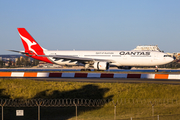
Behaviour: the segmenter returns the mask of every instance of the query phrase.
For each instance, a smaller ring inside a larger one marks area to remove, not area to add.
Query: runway
[[[23,71],[24,72],[39,72],[37,71],[42,72],[46,72],[50,71],[57,72],[55,71],[61,72],[65,72],[69,71],[71,72],[82,71],[79,69],[71,69],[55,68],[12,68],[4,69],[6,68],[2,68],[1,67],[0,72],[19,72]],[[110,69],[105,71],[106,72],[144,72],[142,73],[147,72],[155,72],[154,69],[133,69],[129,70],[121,69]],[[163,69],[159,68],[159,72],[167,72],[165,73],[172,72],[180,72],[180,69]],[[94,69],[91,69],[91,71],[94,71]]]
[[[130,78],[126,79],[122,78],[112,78],[114,79],[110,78],[29,78],[31,79],[41,81],[52,81],[67,82],[83,82],[98,83],[145,83],[160,84],[167,84],[180,85],[180,81],[179,80],[175,80],[161,79],[154,79],[156,80],[150,79],[144,79]]]
[[[60,70],[58,69],[23,69],[19,68],[17,69],[0,69],[0,71],[2,71],[4,72],[0,72],[0,77],[3,78],[18,78],[31,79],[43,81],[56,81],[75,82],[82,82],[101,83],[146,83],[165,84],[172,84],[176,85],[180,84],[180,74],[174,72],[180,72],[180,70],[168,70],[164,69],[165,73],[159,73],[161,72],[155,73],[144,73],[148,71],[150,72],[154,70],[151,69],[145,70],[143,69],[137,70],[119,70],[118,71],[125,71],[128,73],[124,73],[118,72],[120,73],[114,72],[113,72],[112,68],[110,72],[101,72],[103,73],[97,72],[67,72],[68,70],[72,71],[75,69],[64,69],[67,71],[63,71],[61,68],[62,72],[53,72],[56,71]],[[134,71],[138,71],[140,73],[132,72]],[[46,71],[54,71],[52,72],[44,72]],[[15,71],[13,72],[7,72],[9,71]],[[36,71],[40,71],[41,72],[36,72]],[[118,70],[116,69],[115,71],[117,71]],[[20,72],[17,71],[22,71]],[[169,73],[167,72],[170,71]]]

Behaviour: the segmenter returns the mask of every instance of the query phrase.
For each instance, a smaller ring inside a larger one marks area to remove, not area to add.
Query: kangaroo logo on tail
[[[44,55],[43,49],[33,38],[26,30],[25,28],[18,28],[19,34],[24,46],[25,50],[25,52],[29,53],[31,56],[32,54],[39,55]]]
[[[45,55],[44,50],[46,50],[42,48],[34,39],[26,30],[25,28],[17,28],[21,39],[24,47],[25,49],[25,53],[27,53],[26,55],[35,59],[36,59],[50,63],[53,63],[46,57],[42,57],[39,55]]]
[[[36,54],[37,54],[36,51],[33,51],[35,50],[30,47],[37,44],[37,43],[33,41],[32,43],[29,39],[28,39],[24,37],[20,34],[19,34],[22,40],[24,40],[24,43],[25,41],[28,46],[28,50],[34,52]]]

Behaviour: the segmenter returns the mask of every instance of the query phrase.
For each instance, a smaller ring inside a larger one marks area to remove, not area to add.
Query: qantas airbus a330
[[[110,66],[115,66],[119,68],[120,69],[130,68],[134,66],[156,66],[166,64],[173,61],[174,59],[169,55],[165,53],[156,51],[143,51],[145,50],[139,51],[135,50],[129,51],[51,51],[47,50],[40,46],[26,30],[25,28],[17,28],[21,39],[25,49],[24,51],[9,50],[11,51],[20,53],[38,60],[47,62],[48,63],[63,65],[81,65],[85,66],[85,69],[89,69],[87,68],[92,67],[97,70],[105,70],[109,69]]]

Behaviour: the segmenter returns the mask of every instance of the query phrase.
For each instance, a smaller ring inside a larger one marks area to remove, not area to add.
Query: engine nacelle
[[[109,68],[109,63],[107,62],[95,62],[94,65],[94,69],[101,70],[108,70]]]
[[[131,66],[119,66],[118,69],[127,69],[128,70],[132,68]]]

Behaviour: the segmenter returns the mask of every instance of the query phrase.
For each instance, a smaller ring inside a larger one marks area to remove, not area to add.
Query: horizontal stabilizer
[[[9,50],[7,51],[16,52],[22,54],[29,54],[27,52],[14,50]]]

